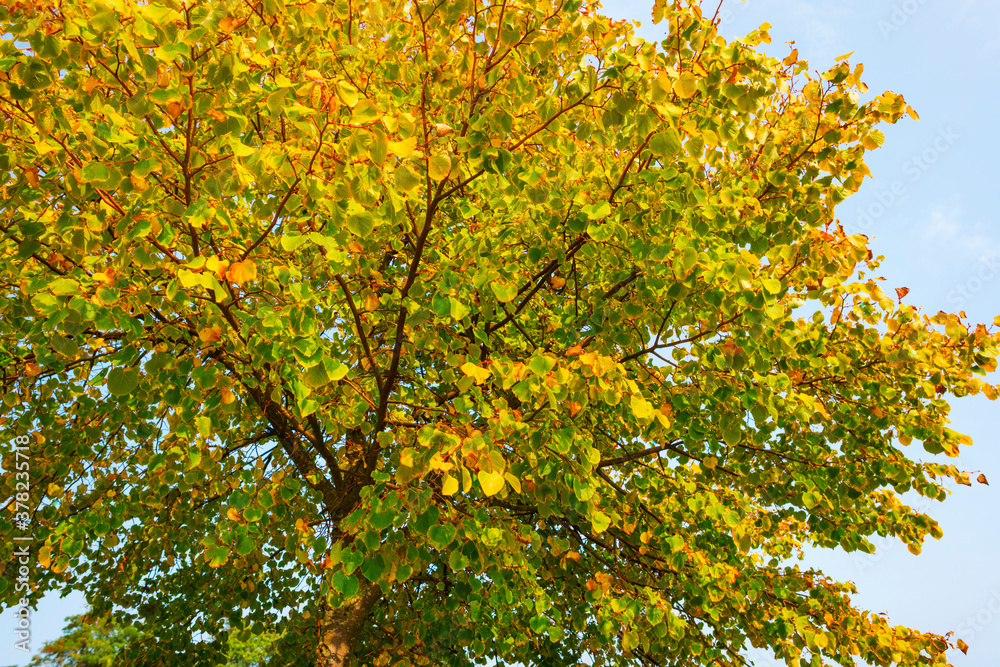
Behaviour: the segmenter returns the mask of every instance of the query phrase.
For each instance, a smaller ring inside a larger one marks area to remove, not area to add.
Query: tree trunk
[[[374,604],[382,595],[379,587],[362,579],[362,585],[357,595],[340,607],[333,609],[326,609],[323,613],[316,667],[353,667],[352,655],[356,646],[360,632]]]

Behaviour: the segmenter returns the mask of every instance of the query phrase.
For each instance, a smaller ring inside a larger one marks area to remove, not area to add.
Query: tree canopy
[[[0,5],[0,257],[0,328],[5,434],[30,436],[30,475],[19,476],[6,450],[0,493],[30,524],[34,564],[28,593],[13,586],[17,526],[3,522],[1,595],[8,606],[51,590],[83,590],[96,615],[111,615],[137,631],[118,659],[204,665],[224,663],[229,639],[278,630],[281,664],[358,665],[742,665],[745,647],[768,647],[789,665],[943,665],[955,639],[897,626],[852,604],[853,587],[789,561],[806,545],[871,552],[873,536],[895,536],[916,553],[939,524],[900,500],[905,491],[944,500],[947,482],[971,483],[950,460],[969,439],[948,427],[949,398],[997,391],[984,377],[996,368],[1000,333],[955,314],[925,315],[882,283],[866,237],[843,232],[834,209],[870,175],[863,158],[885,140],[878,126],[915,114],[897,93],[871,95],[846,55],[820,74],[791,51],[783,60],[760,53],[769,25],[731,42],[719,34],[717,17],[695,0],[658,1],[652,11],[668,37],[653,44],[581,0],[148,0],[18,0]]]

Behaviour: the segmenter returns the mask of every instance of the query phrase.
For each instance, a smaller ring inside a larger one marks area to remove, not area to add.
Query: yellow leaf
[[[357,104],[359,97],[358,90],[351,84],[340,80],[337,84],[337,93],[343,103],[349,107],[353,107]]]
[[[300,517],[295,522],[295,528],[300,532],[307,533],[307,534],[312,532],[311,528],[304,519]]]
[[[241,285],[257,278],[257,268],[254,262],[250,260],[243,260],[245,261],[233,263],[225,274],[230,281]]]
[[[50,565],[51,561],[51,548],[48,546],[44,546],[39,549],[38,554],[38,561],[40,565],[44,568],[48,569]]]
[[[687,99],[693,97],[697,92],[697,80],[693,73],[689,72],[683,72],[673,84],[673,90],[680,98]]]
[[[450,173],[452,167],[450,157],[446,155],[437,155],[430,158],[428,165],[429,173],[430,177],[436,181],[444,180]]]
[[[798,49],[793,49],[791,53],[782,61],[784,65],[791,65],[798,61]]]
[[[207,260],[205,265],[206,269],[217,275],[220,278],[224,278],[229,265],[228,261],[224,259],[220,260],[217,255],[213,255]]]
[[[459,488],[459,484],[458,479],[449,475],[445,475],[443,479],[441,493],[444,495],[452,495],[457,492]]]
[[[240,521],[241,517],[238,510],[232,507],[230,507],[227,511],[226,515],[229,520],[236,522]]]
[[[854,52],[854,51],[845,54],[837,57],[835,61],[840,62],[846,60],[852,56]]]
[[[454,468],[454,464],[443,460],[439,454],[435,454],[432,458],[429,464],[430,469],[434,470],[449,471]]]
[[[392,141],[388,142],[388,152],[403,159],[407,158],[412,154],[416,147],[417,143],[417,136],[412,136],[408,138],[397,142]]]
[[[477,384],[481,384],[487,380],[491,375],[491,371],[482,368],[469,362],[467,362],[461,366],[462,372],[466,375],[474,378]]]
[[[236,20],[232,17],[226,17],[221,19],[219,23],[219,29],[222,33],[227,34],[231,33],[235,26]]]
[[[94,88],[100,84],[100,80],[94,77],[88,77],[84,82],[82,87],[85,93],[90,94]]]
[[[631,398],[631,409],[636,418],[641,419],[645,419],[653,415],[653,408],[651,404],[640,396],[634,395]]]
[[[497,472],[487,472],[482,470],[478,472],[478,479],[486,496],[492,496],[499,492],[504,487],[505,481],[503,475]]]
[[[220,392],[221,398],[221,402],[225,405],[232,404],[236,399],[234,394],[230,388],[222,388]]]

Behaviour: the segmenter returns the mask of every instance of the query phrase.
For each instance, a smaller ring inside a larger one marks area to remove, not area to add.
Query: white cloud
[[[980,260],[1000,254],[1000,240],[995,235],[995,228],[981,222],[968,222],[964,220],[964,209],[960,202],[953,201],[936,205],[930,212],[927,219],[921,227],[924,240],[938,245],[945,244],[970,259]]]

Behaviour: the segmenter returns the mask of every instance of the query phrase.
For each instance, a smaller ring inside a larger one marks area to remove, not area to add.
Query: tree
[[[96,617],[82,614],[69,618],[63,636],[45,645],[29,664],[29,667],[113,667],[122,653],[130,650],[134,653],[143,643],[152,639],[142,635],[135,626],[122,626],[110,617]],[[265,664],[272,645],[278,638],[273,632],[254,635],[244,642],[230,635],[224,663],[226,667],[254,667]]]
[[[943,500],[946,480],[969,484],[968,474],[940,457],[921,461],[908,445],[953,458],[970,439],[948,428],[949,396],[997,392],[983,377],[995,369],[1000,334],[950,313],[927,316],[882,289],[865,236],[844,234],[834,210],[868,175],[863,155],[884,142],[878,125],[915,114],[896,93],[871,96],[846,56],[818,75],[792,51],[783,61],[759,53],[769,26],[728,42],[696,1],[657,2],[652,16],[670,29],[663,43],[648,43],[581,0],[417,1],[155,0],[145,3],[32,0],[0,6],[3,214],[0,321],[6,432],[32,436],[29,477],[5,471],[1,489],[31,530],[35,557],[29,601],[52,589],[84,591],[98,616],[116,610],[157,641],[134,652],[146,660],[212,665],[223,660],[228,635],[251,636],[276,623],[284,655],[325,665],[527,664],[740,665],[745,646],[769,647],[789,664],[944,665],[954,639],[900,627],[851,605],[852,587],[787,562],[805,545],[872,551],[871,535],[895,535],[915,552],[939,524],[900,501],[904,491]],[[15,528],[4,525],[2,594],[9,605],[26,595],[13,585]]]

